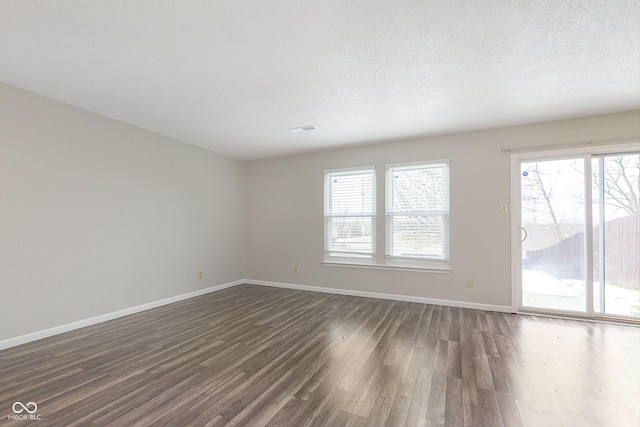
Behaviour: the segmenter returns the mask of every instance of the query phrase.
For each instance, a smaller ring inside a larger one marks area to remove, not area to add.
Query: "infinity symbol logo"
[[[13,411],[18,414],[21,413],[26,410],[28,413],[32,414],[36,412],[37,410],[37,404],[33,402],[29,402],[25,405],[20,402],[15,402],[12,407]],[[31,411],[29,408],[31,405],[33,408]],[[18,409],[15,408],[18,407]]]

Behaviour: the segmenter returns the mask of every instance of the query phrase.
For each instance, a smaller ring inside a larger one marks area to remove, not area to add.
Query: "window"
[[[386,166],[386,258],[445,261],[449,260],[449,168],[447,160],[429,163],[392,165]]]
[[[375,254],[375,169],[371,168],[343,171],[325,171],[325,256],[372,258]]]
[[[376,186],[376,170],[374,166],[350,169],[324,171],[325,198],[324,209],[324,265],[355,266],[367,268],[426,270],[445,273],[449,271],[449,160],[427,162],[386,165],[385,183],[386,191]],[[379,212],[375,201],[378,196],[384,199]],[[385,229],[386,233],[377,233],[376,228]]]

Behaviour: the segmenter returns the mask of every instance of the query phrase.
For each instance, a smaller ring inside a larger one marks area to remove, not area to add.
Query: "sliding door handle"
[[[525,228],[523,227],[519,227],[522,232],[521,234],[521,238],[518,243],[522,243],[523,242],[527,239],[528,235],[528,234]],[[522,233],[524,233],[523,237],[522,234]]]

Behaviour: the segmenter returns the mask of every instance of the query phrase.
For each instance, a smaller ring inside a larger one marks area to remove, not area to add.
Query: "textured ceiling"
[[[146,128],[240,159],[250,159],[350,145],[482,129],[640,108],[640,0],[569,1],[557,0],[436,0],[348,0],[201,0],[121,0],[99,1],[75,0],[0,0],[0,81]],[[313,124],[318,130],[290,134],[288,128]]]

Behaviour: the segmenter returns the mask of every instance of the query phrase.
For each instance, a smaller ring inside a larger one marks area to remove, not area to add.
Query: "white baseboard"
[[[86,319],[27,334],[0,341],[0,350],[5,349],[85,327],[176,302],[239,285],[244,283],[249,284],[299,290],[345,295],[420,303],[445,306],[500,312],[514,312],[510,306],[506,306],[440,299],[403,295],[351,290],[346,289],[322,287],[247,279],[242,279],[231,282],[184,294],[128,308]]]
[[[0,350],[6,349],[12,347],[45,338],[114,319],[147,310],[202,295],[245,283],[244,279],[231,282],[168,298],[140,305],[93,317],[39,331],[7,339],[0,341]]]
[[[413,296],[392,294],[371,292],[334,288],[320,287],[304,285],[248,279],[244,282],[250,284],[300,290],[327,293],[373,298],[411,302],[435,305],[474,309],[485,311],[505,312],[509,313],[513,312],[512,307],[508,306],[496,305],[470,302],[430,298]]]

